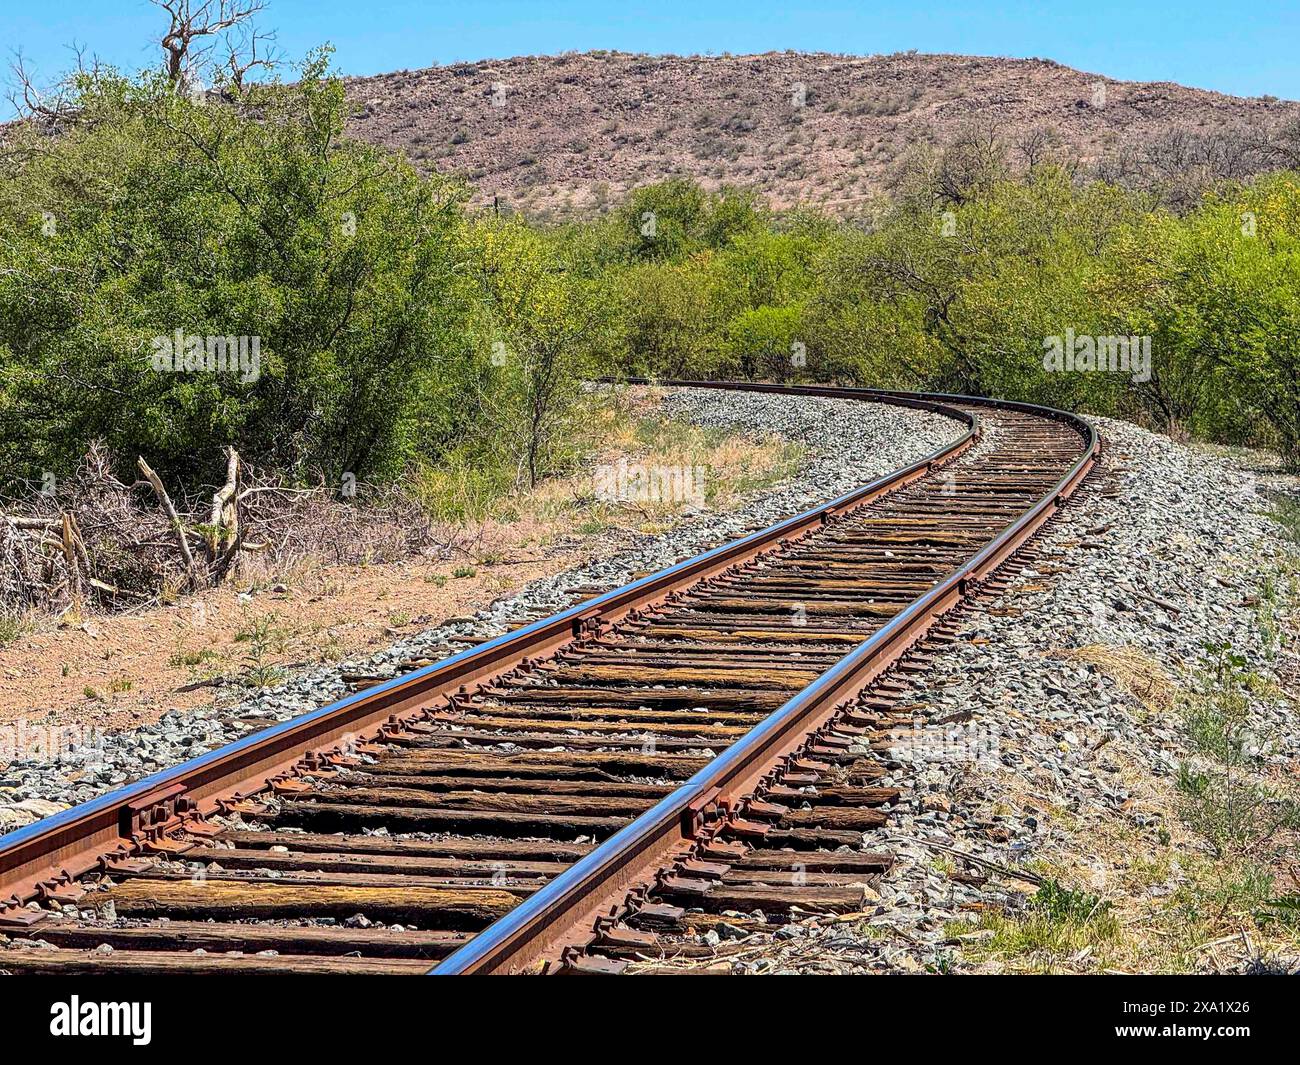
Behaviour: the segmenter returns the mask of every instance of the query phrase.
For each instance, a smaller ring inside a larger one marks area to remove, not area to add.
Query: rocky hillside
[[[419,165],[466,176],[481,204],[499,195],[504,203],[538,214],[586,212],[617,200],[628,187],[687,174],[709,185],[725,182],[757,187],[777,206],[812,201],[844,212],[889,185],[913,145],[947,143],[973,129],[995,129],[1006,143],[1040,153],[1047,132],[1050,149],[1089,164],[1169,138],[1175,132],[1203,135],[1221,130],[1260,131],[1278,128],[1300,115],[1300,104],[1268,98],[1244,99],[1167,83],[1121,82],[1048,61],[914,54],[862,57],[795,53],[710,57],[651,56],[598,52],[475,62],[350,80],[348,89],[358,107],[352,133],[407,152]]]

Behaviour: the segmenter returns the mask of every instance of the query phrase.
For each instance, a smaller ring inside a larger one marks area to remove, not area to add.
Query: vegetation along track
[[[0,839],[0,934],[43,940],[54,948],[0,952],[0,969],[15,972],[415,972],[616,971],[630,958],[689,947],[673,940],[686,910],[829,911],[853,910],[890,858],[863,845],[897,795],[872,783],[883,773],[870,742],[896,709],[908,672],[926,669],[926,644],[952,637],[951,615],[1039,528],[1088,474],[1099,448],[1094,430],[1070,414],[1003,402],[849,389],[717,384],[709,385],[888,402],[940,412],[968,425],[968,432],[936,453],[846,496],[423,669],[272,728]]]

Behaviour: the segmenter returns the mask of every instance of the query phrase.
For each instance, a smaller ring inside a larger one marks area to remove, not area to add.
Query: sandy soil
[[[586,548],[539,551],[535,547],[506,554],[496,564],[474,564],[474,576],[452,576],[460,564],[448,561],[408,561],[381,566],[324,568],[305,577],[300,583],[275,585],[271,590],[253,594],[221,589],[128,616],[102,617],[21,637],[0,652],[0,724],[48,714],[50,723],[70,722],[107,729],[155,720],[168,710],[212,703],[217,686],[212,679],[261,669],[271,672],[324,661],[335,661],[392,644],[393,640],[474,610],[540,576],[575,566],[587,556]]]
[[[165,712],[239,699],[252,683],[276,684],[297,667],[349,660],[387,647],[400,638],[470,614],[536,579],[617,553],[633,541],[633,531],[662,533],[674,523],[673,507],[589,510],[572,502],[591,494],[590,473],[551,480],[516,500],[518,513],[510,523],[491,521],[475,528],[469,555],[448,559],[414,558],[380,565],[313,566],[275,579],[246,580],[129,614],[91,617],[71,623],[46,622],[0,648],[0,727],[20,721],[108,730],[155,722]],[[652,389],[624,397],[629,416],[611,430],[601,462],[628,456],[667,456],[672,462],[705,461],[724,481],[729,474],[752,476],[778,476],[789,456],[780,442],[733,436],[703,444],[690,435],[645,449],[630,431],[636,419],[652,415],[660,396]],[[729,496],[715,501],[714,510],[733,510],[743,499]],[[698,454],[663,451],[673,447],[704,447]]]

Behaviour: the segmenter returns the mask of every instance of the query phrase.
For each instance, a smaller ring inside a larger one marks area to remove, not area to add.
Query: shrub
[[[299,473],[376,475],[396,471],[420,449],[422,440],[464,424],[467,412],[431,398],[446,394],[462,352],[466,306],[453,259],[461,189],[441,178],[423,178],[404,160],[341,136],[346,109],[343,88],[316,58],[294,86],[256,86],[231,104],[198,105],[147,77],[133,83],[108,75],[85,86],[78,125],[34,154],[7,155],[0,184],[0,444],[8,472],[66,471],[96,437],[128,461],[143,453],[166,475],[214,473],[224,444],[232,444],[250,461]],[[180,334],[184,337],[257,337],[259,357],[242,372],[157,372],[157,342]]]

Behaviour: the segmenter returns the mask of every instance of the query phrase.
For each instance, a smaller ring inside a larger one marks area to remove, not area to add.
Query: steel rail
[[[982,398],[821,387],[796,388],[750,383],[665,381],[660,384],[830,396],[912,400],[996,407],[1065,422],[1080,433],[1083,446],[1079,458],[1048,493],[973,557],[910,604],[854,650],[662,800],[429,971],[435,976],[522,972],[559,959],[564,948],[588,944],[595,939],[594,923],[610,911],[611,903],[686,851],[703,823],[727,816],[735,801],[832,716],[840,704],[888,668],[924,635],[931,625],[964,599],[970,586],[991,574],[1046,522],[1081,483],[1096,462],[1100,444],[1095,428],[1077,415],[1032,404]]]
[[[433,664],[276,725],[0,837],[0,923],[6,906],[16,907],[103,866],[107,858],[136,852],[143,838],[155,838],[191,820],[220,810],[220,803],[264,791],[273,778],[288,773],[306,757],[325,753],[357,734],[422,711],[434,701],[510,671],[527,659],[549,655],[597,625],[614,624],[630,612],[660,602],[667,596],[824,524],[831,516],[860,507],[919,478],[967,450],[980,436],[979,418],[950,404],[961,397],[933,397],[830,387],[791,387],[679,382],[687,387],[718,387],[873,400],[942,414],[968,426],[966,432],[918,461],[798,515],[647,576]]]

